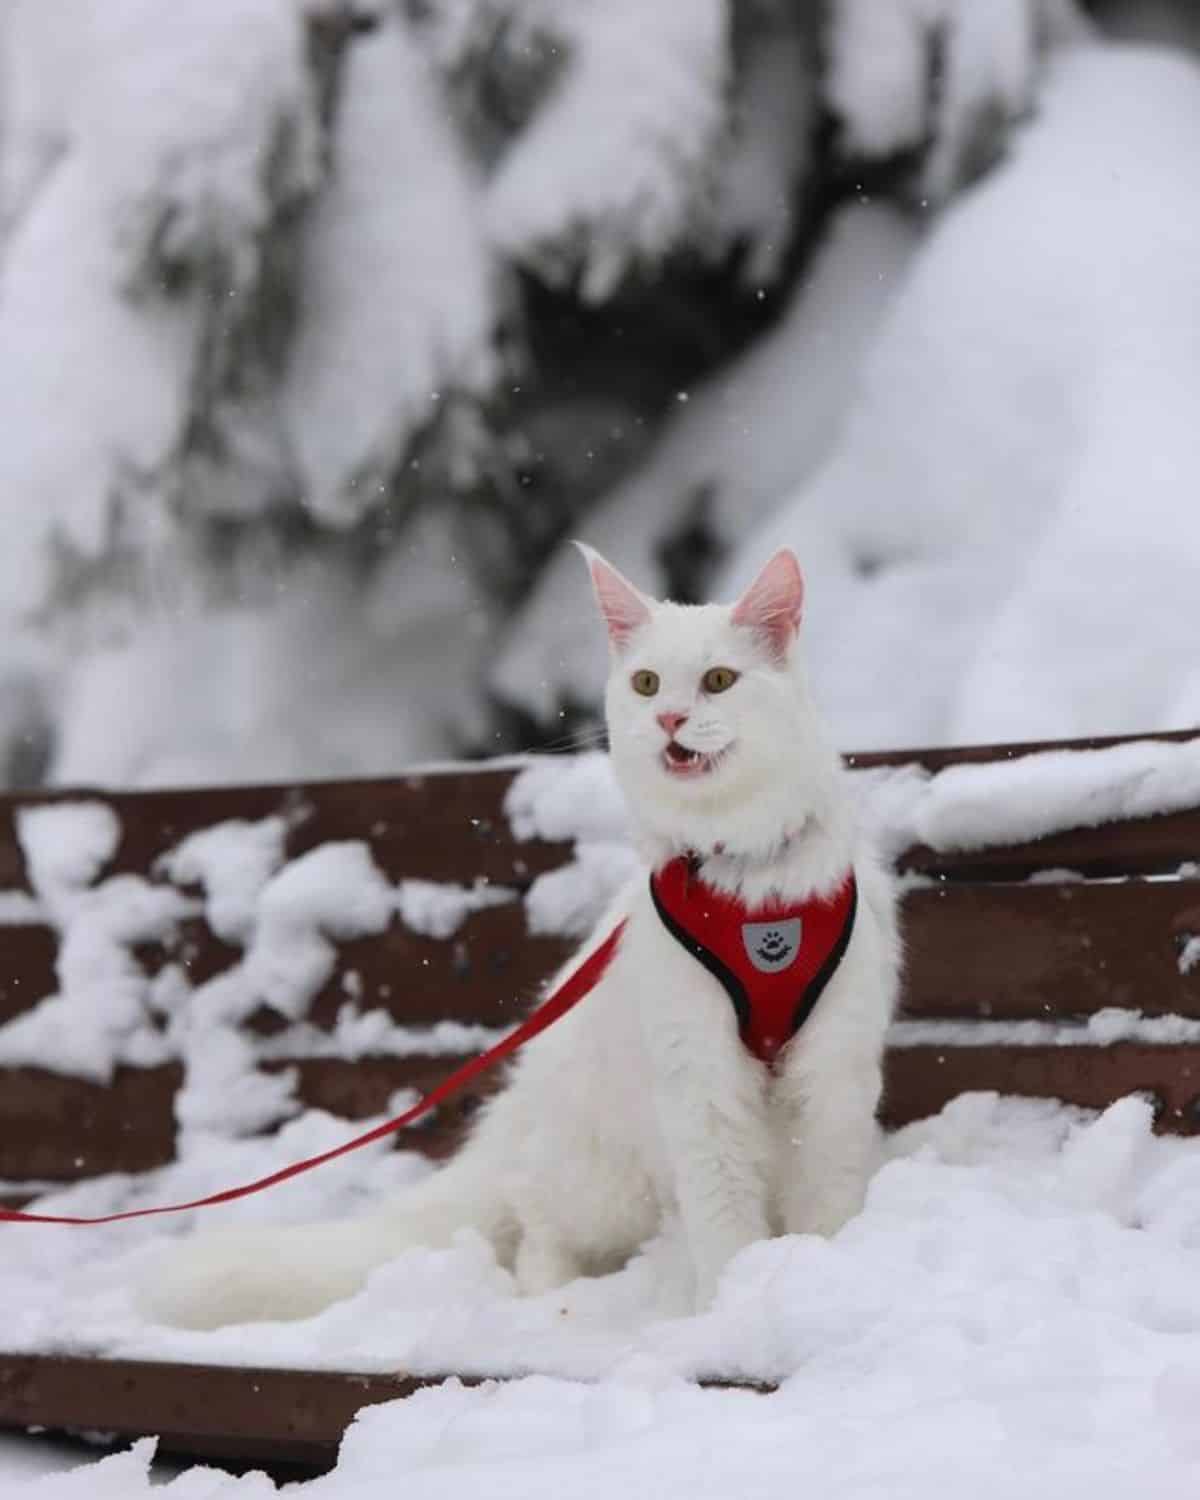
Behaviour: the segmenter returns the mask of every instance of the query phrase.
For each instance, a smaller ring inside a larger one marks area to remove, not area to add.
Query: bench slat
[[[1135,1009],[1152,1016],[1177,1014],[1200,1019],[1200,963],[1184,975],[1179,968],[1180,949],[1187,935],[1200,932],[1200,881],[1135,882],[1117,884],[993,885],[950,884],[907,892],[902,909],[906,950],[905,1017],[1066,1021],[1112,1007]]]
[[[111,1083],[106,1085],[34,1068],[10,1068],[0,1072],[0,1178],[15,1182],[26,1179],[67,1182],[108,1172],[139,1172],[171,1161],[174,1153],[173,1098],[183,1078],[178,1063],[155,1068],[117,1070]]]
[[[1107,749],[1133,742],[1182,743],[1200,736],[1199,727],[1134,735],[1095,736],[1051,741],[1008,742],[996,744],[909,748],[863,752],[847,752],[845,759],[853,769],[866,769],[917,764],[934,773],[955,765],[987,764],[1018,759],[1033,754],[1061,751],[1090,751]]]
[[[102,1432],[117,1440],[156,1434],[163,1452],[260,1464],[294,1464],[310,1469],[332,1468],[343,1433],[361,1407],[405,1397],[453,1378],[468,1386],[480,1385],[487,1377],[352,1373],[180,1364],[53,1355],[0,1355],[0,1428]],[[705,1388],[737,1389],[766,1394],[776,1388],[771,1384],[703,1379],[696,1383]]]
[[[1043,870],[1066,869],[1094,879],[1173,874],[1183,865],[1200,860],[1200,811],[1188,811],[1071,830],[1023,843],[964,852],[935,851],[923,845],[910,846],[897,860],[897,869],[957,882],[1016,881]]]
[[[56,989],[55,960],[57,949],[57,936],[51,928],[41,925],[0,925],[0,1025],[6,1023],[30,1008]]]
[[[904,1013],[908,1018],[1072,1019],[1109,1007],[1130,1007],[1152,1016],[1174,1014],[1200,1018],[1200,964],[1183,975],[1177,962],[1185,939],[1200,932],[1200,880],[1106,884],[946,884],[908,891],[902,905],[907,968]],[[401,1024],[425,1027],[446,1019],[501,1027],[516,1022],[535,998],[543,982],[572,951],[572,940],[528,935],[521,905],[515,902],[473,913],[451,939],[436,939],[413,933],[396,920],[384,934],[340,943],[337,971],[310,1004],[307,1020],[320,1029],[332,1028],[342,1007],[383,1010]],[[55,990],[53,934],[45,927],[0,928],[8,983],[0,986],[0,1022],[16,1016]],[[185,924],[178,946],[147,946],[139,951],[150,973],[180,957],[193,984],[201,983],[237,960],[240,952],[215,939],[200,920]],[[282,1029],[282,1017],[263,1009],[250,1028],[265,1036]]]
[[[377,863],[390,879],[414,878],[453,883],[470,883],[475,878],[524,890],[539,873],[559,867],[571,858],[571,845],[514,841],[503,813],[503,797],[516,772],[510,769],[415,774],[393,779],[118,793],[83,788],[0,798],[0,888],[26,888],[23,856],[16,835],[16,813],[20,808],[61,801],[98,800],[111,806],[122,823],[122,839],[108,873],[149,873],[156,859],[189,834],[235,818],[250,821],[281,815],[290,822],[286,851],[292,858],[325,841],[352,839],[368,840]]]
[[[1156,1045],[1121,1041],[1110,1045],[1051,1045],[907,1046],[890,1048],[885,1061],[886,1088],[881,1117],[889,1129],[936,1112],[960,1092],[978,1090],[1059,1099],[1088,1108],[1102,1108],[1129,1092],[1145,1091],[1163,1103],[1159,1129],[1188,1135],[1200,1128],[1200,1044]],[[14,1182],[25,1177],[67,1182],[108,1171],[140,1171],[169,1162],[174,1154],[174,1129],[171,1101],[180,1075],[175,1067],[139,1071],[120,1069],[108,1088],[35,1070],[7,1072],[0,1096],[0,1176]],[[453,1056],[402,1058],[372,1057],[355,1060],[313,1058],[267,1065],[273,1070],[295,1066],[301,1101],[354,1120],[387,1112],[392,1094],[403,1088],[426,1092],[465,1059]],[[396,1144],[440,1160],[454,1150],[481,1101],[503,1081],[499,1070],[474,1082],[426,1123],[402,1133]]]
[[[1131,1093],[1146,1093],[1156,1104],[1156,1130],[1185,1136],[1200,1133],[1200,1045],[1180,1044],[1161,1046],[1121,1041],[1108,1046],[1021,1046],[999,1045],[955,1047],[916,1046],[890,1049],[886,1059],[882,1122],[891,1129],[936,1113],[960,1093],[982,1090],[1012,1095],[1052,1099],[1097,1110]]]
[[[139,1172],[166,1165],[175,1158],[174,1096],[183,1078],[178,1063],[143,1069],[118,1068],[108,1085],[31,1068],[4,1069],[0,1074],[0,1179],[16,1183],[25,1179],[66,1183],[111,1172]],[[353,1121],[389,1111],[389,1098],[401,1088],[426,1093],[466,1059],[460,1055],[416,1056],[408,1057],[371,1057],[350,1061],[338,1058],[312,1058],[266,1063],[264,1069],[273,1072],[295,1068],[298,1075],[296,1094],[303,1105],[322,1108]],[[498,1069],[399,1138],[398,1144],[436,1159],[454,1150],[479,1100],[502,1080]]]
[[[110,803],[122,821],[123,837],[109,873],[143,873],[188,834],[232,818],[254,820],[280,814],[292,822],[286,849],[291,858],[327,840],[367,840],[378,864],[391,879],[414,878],[461,883],[481,879],[523,890],[540,874],[560,867],[572,857],[569,843],[515,842],[503,814],[503,797],[516,772],[504,770],[472,772],[436,772],[401,779],[115,794],[83,790],[0,798],[0,888],[26,888],[23,860],[15,835],[15,810],[42,802],[93,797]],[[1094,878],[1167,873],[1200,856],[1200,809],[1057,833],[1041,839],[979,851],[939,852],[919,844],[903,852],[898,868],[954,880],[1016,880],[1045,868],[1069,868]],[[1010,758],[1006,746],[950,752],[900,752],[851,758],[865,764],[904,764],[913,757],[948,763]]]

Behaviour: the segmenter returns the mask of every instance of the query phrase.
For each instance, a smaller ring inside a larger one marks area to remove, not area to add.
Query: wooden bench
[[[1186,1134],[1200,1132],[1200,1042],[1094,1041],[1085,1023],[1104,1009],[1200,1019],[1200,964],[1180,965],[1180,953],[1200,928],[1200,880],[1186,865],[1200,856],[1200,808],[956,854],[914,845],[900,856],[897,868],[911,878],[902,905],[908,956],[902,1009],[905,1022],[968,1022],[978,1035],[920,1033],[888,1051],[882,1119],[891,1128],[935,1112],[964,1090],[992,1090],[1099,1107],[1135,1090],[1154,1098],[1158,1129]],[[331,841],[361,840],[386,878],[503,886],[515,899],[472,913],[448,939],[412,932],[397,916],[382,934],[341,944],[334,973],[309,1005],[308,1023],[328,1030],[342,1006],[386,1010],[399,1024],[423,1026],[448,1019],[496,1028],[512,1023],[574,942],[527,932],[521,896],[537,878],[571,862],[573,845],[514,838],[503,809],[515,768],[442,770],[390,780],[117,794],[73,791],[0,800],[0,891],[29,889],[14,820],[23,808],[63,799],[103,801],[120,818],[121,840],[105,873],[155,874],[159,859],[189,834],[232,819],[285,818],[289,859]],[[0,1426],[163,1434],[165,1445],[182,1452],[253,1461],[328,1463],[354,1410],[431,1383],[394,1376],[145,1364],[0,1352]],[[40,1067],[0,1068],[0,1173],[10,1204],[35,1196],[34,1188],[109,1172],[139,1172],[172,1160],[179,1063],[120,1068],[107,1086]],[[248,1018],[251,1033],[275,1036],[273,1068],[295,1067],[299,1100],[351,1120],[384,1113],[397,1088],[428,1089],[464,1058],[449,1056],[287,1057],[288,1024],[267,1008]],[[0,927],[0,1024],[55,992],[56,932],[51,926],[24,922]],[[241,951],[219,940],[198,916],[181,922],[170,940],[136,950],[147,973],[176,961],[196,985],[236,963]],[[491,1078],[463,1092],[427,1125],[399,1136],[397,1144],[440,1158],[454,1149]],[[1030,745],[851,756],[855,768],[917,764],[934,773],[953,765],[1013,759],[1057,747]],[[1070,1035],[998,1040],[980,1023],[1019,1021],[1073,1027]],[[1029,880],[1049,868],[1075,872],[1070,881]],[[1087,741],[1069,748],[1102,750],[1118,741]]]

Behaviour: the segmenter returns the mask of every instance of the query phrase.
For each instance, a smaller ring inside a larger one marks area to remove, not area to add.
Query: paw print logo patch
[[[773,922],[743,923],[742,937],[746,952],[755,969],[764,973],[781,972],[791,965],[799,951],[802,939],[802,919],[797,917]]]

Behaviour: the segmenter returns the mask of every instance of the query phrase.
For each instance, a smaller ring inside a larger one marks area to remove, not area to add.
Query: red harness
[[[680,856],[651,875],[650,890],[657,913],[672,936],[723,985],[735,1009],[742,1042],[755,1057],[768,1065],[808,1018],[845,954],[853,930],[857,906],[857,888],[853,870],[831,896],[788,905],[776,901],[754,909],[700,881],[694,857]]]

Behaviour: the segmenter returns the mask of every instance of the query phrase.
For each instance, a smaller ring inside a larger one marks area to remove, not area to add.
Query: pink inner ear
[[[802,616],[804,589],[803,576],[794,554],[788,549],[783,549],[772,557],[734,607],[732,617],[733,624],[752,629],[768,642],[773,652],[780,657],[786,654],[797,634]]]
[[[592,549],[581,546],[589,565],[596,598],[606,623],[611,643],[616,647],[623,647],[633,633],[650,620],[650,609],[647,601],[617,570]]]

